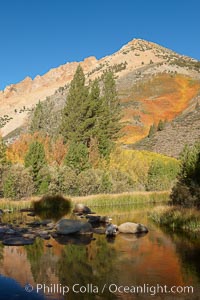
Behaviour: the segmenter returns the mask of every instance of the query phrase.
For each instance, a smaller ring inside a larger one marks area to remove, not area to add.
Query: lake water
[[[27,246],[3,246],[0,241],[0,300],[31,299],[142,299],[191,299],[196,300],[200,299],[200,240],[198,236],[191,235],[174,232],[168,232],[152,223],[147,217],[147,213],[151,208],[150,204],[130,206],[95,208],[96,213],[111,216],[115,225],[125,222],[140,222],[148,226],[149,233],[142,236],[119,234],[115,239],[107,239],[104,235],[94,234],[92,242],[88,237],[76,238],[72,237],[56,241],[55,239],[45,240],[37,238],[33,245]],[[20,213],[14,216],[10,214],[5,221],[25,222],[35,219],[31,217],[27,217],[25,213]],[[192,286],[193,290],[183,292],[183,286]],[[46,244],[53,244],[51,248],[46,247]],[[169,292],[172,287],[174,292],[178,289],[176,293]]]

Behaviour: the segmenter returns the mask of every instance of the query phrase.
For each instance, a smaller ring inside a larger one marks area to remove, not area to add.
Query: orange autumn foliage
[[[29,145],[34,141],[38,141],[43,144],[45,152],[46,158],[49,164],[56,164],[60,165],[63,161],[67,151],[67,147],[64,143],[62,137],[58,137],[55,141],[56,142],[52,142],[48,136],[44,136],[37,132],[33,134],[24,134],[20,136],[18,140],[17,140],[9,146],[8,145],[7,152],[7,159],[13,163],[19,163],[23,164],[25,156],[29,148]]]
[[[135,85],[131,90],[127,91],[127,96],[123,98],[122,103],[128,103],[129,105],[125,105],[123,112],[123,117],[122,121],[124,124],[122,131],[124,135],[120,142],[129,143],[133,143],[148,135],[150,126],[154,123],[158,124],[159,120],[166,120],[171,121],[189,106],[191,99],[195,97],[200,91],[200,83],[198,80],[194,80],[189,77],[182,75],[162,73],[155,76],[150,79],[146,80]]]

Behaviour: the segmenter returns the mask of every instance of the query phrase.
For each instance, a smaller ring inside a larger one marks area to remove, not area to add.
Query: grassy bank
[[[128,205],[136,203],[149,203],[168,202],[169,198],[169,191],[163,191],[161,192],[134,192],[130,193],[112,194],[103,194],[93,195],[78,197],[71,197],[72,203],[82,203],[89,206],[114,206],[112,205],[119,206]],[[16,210],[24,208],[31,207],[33,202],[38,200],[42,197],[33,197],[26,200],[17,201],[6,199],[0,199],[0,209],[9,209]]]
[[[0,209],[8,209],[14,211],[26,208],[30,208],[32,204],[32,202],[36,200],[40,199],[35,197],[34,198],[30,198],[26,200],[11,200],[7,199],[3,198],[5,199],[0,199]]]
[[[161,226],[165,226],[168,228],[185,231],[200,232],[200,212],[195,209],[188,209],[179,207],[159,206],[155,208],[149,213],[150,220],[151,218],[155,223],[160,225]]]
[[[162,191],[160,192],[134,192],[130,193],[112,194],[105,194],[93,195],[82,197],[74,197],[73,196],[72,201],[76,203],[80,202],[86,204],[84,205],[93,206],[109,206],[118,205],[116,206],[124,205],[128,205],[136,203],[149,203],[168,202],[169,200],[169,192],[167,191]]]

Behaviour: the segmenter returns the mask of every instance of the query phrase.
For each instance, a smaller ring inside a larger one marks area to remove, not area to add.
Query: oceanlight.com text
[[[193,286],[176,286],[158,285],[160,284],[154,285],[146,284],[135,286],[137,285],[119,285],[114,283],[108,284],[105,283],[103,286],[98,286],[94,284],[88,283],[90,284],[83,285],[76,283],[71,286],[59,284],[53,284],[45,285],[47,284],[37,283],[35,289],[32,285],[28,284],[25,286],[25,290],[29,293],[33,291],[38,293],[49,294],[56,294],[65,295],[71,292],[75,294],[102,294],[108,292],[112,294],[148,294],[154,296],[157,294],[193,294],[194,290]]]

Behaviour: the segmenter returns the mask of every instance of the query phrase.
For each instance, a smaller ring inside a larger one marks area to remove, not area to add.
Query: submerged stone
[[[14,238],[9,238],[2,241],[3,245],[12,246],[17,246],[30,245],[34,243],[34,239],[28,239],[21,237],[12,237]]]

